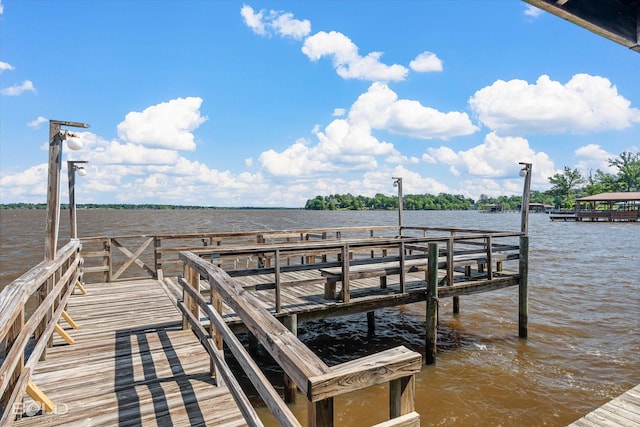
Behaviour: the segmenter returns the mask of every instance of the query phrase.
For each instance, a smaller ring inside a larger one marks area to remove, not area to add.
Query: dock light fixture
[[[519,164],[523,166],[519,172],[520,176],[525,178],[524,183],[523,190],[523,194],[521,206],[521,231],[527,235],[528,233],[528,221],[530,198],[530,190],[532,170],[532,163],[528,163],[520,162]]]
[[[87,172],[84,166],[79,165],[88,163],[88,161],[67,161],[68,176],[69,194],[70,229],[70,235],[71,239],[77,239],[76,205],[75,200],[75,175],[76,173],[81,176],[86,176]]]
[[[402,236],[403,216],[403,198],[402,181],[402,177],[392,177],[393,181],[393,186],[398,189],[398,211],[399,231],[399,235]]]
[[[61,127],[89,128],[88,124],[84,123],[54,120],[50,120],[48,170],[47,203],[47,211],[45,237],[45,260],[54,260],[56,255],[59,230],[60,204],[60,177],[62,153],[62,142],[66,141],[70,150],[79,150],[83,146],[82,142],[76,134],[71,133]]]

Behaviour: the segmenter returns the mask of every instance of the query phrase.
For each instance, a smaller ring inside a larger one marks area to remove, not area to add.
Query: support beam
[[[426,274],[427,275],[426,316],[426,331],[425,354],[425,364],[435,364],[436,360],[437,346],[437,327],[438,305],[438,257],[439,251],[437,243],[428,243],[428,266]]]

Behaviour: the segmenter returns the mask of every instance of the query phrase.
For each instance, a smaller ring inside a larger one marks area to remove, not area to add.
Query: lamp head
[[[519,176],[521,177],[525,177],[527,174],[527,170],[525,169],[521,169],[519,172]]]
[[[80,166],[76,166],[76,172],[81,176],[85,176],[87,175],[87,171],[84,167]]]
[[[76,151],[77,151],[83,148],[83,143],[82,141],[77,135],[73,134],[67,134],[66,141],[67,141],[67,145],[71,150]]]

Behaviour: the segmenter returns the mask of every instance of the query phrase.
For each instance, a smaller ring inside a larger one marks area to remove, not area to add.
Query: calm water
[[[416,402],[422,425],[475,426],[563,426],[640,382],[640,223],[575,223],[551,222],[544,213],[530,216],[530,299],[529,338],[523,341],[517,337],[517,288],[461,298],[461,314],[453,317],[450,298],[441,300],[441,321],[438,332],[441,349],[436,366],[424,367],[417,381]],[[91,211],[78,212],[80,236],[323,227],[396,224],[397,212],[330,212],[237,210],[229,211]],[[376,312],[377,329],[374,336],[367,336],[366,315],[299,324],[299,336],[332,366],[350,357],[402,344],[421,352],[424,341],[424,304],[415,304]],[[0,215],[0,288],[42,259],[44,251],[44,211],[2,211]],[[385,386],[339,397],[335,401],[337,425],[369,425],[387,419],[388,392]],[[403,217],[407,225],[438,226],[519,230],[519,214],[480,214],[476,212],[409,212]],[[303,421],[306,405],[300,397],[293,409]],[[62,211],[61,236],[68,236],[67,211]]]

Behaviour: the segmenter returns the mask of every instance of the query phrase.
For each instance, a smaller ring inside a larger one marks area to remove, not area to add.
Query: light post
[[[45,236],[45,260],[55,260],[59,228],[60,206],[60,178],[62,151],[62,141],[66,141],[70,149],[74,150],[78,150],[82,148],[82,143],[78,137],[66,130],[61,129],[61,126],[83,128],[89,128],[88,124],[84,123],[50,120],[49,147],[48,172],[47,203],[47,214]]]
[[[525,178],[523,192],[521,211],[521,231],[526,234],[528,234],[528,221],[530,198],[530,189],[532,169],[532,164],[528,163],[520,162],[519,164],[523,166],[519,173],[520,176]]]
[[[391,177],[394,181],[393,186],[398,188],[398,214],[399,228],[399,232],[400,236],[402,235],[403,217],[403,198],[402,181],[402,177]]]
[[[70,235],[71,239],[77,239],[76,205],[75,200],[75,177],[76,171],[81,176],[85,176],[87,172],[84,166],[80,166],[77,164],[84,164],[89,162],[87,161],[67,161],[68,171],[69,199],[70,223]]]

